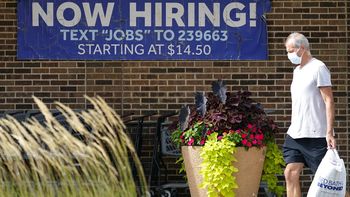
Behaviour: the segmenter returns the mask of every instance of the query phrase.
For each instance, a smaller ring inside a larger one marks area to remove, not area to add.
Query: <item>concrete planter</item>
[[[259,149],[254,147],[246,150],[242,147],[237,147],[237,152],[235,153],[235,157],[238,161],[233,163],[234,166],[239,169],[239,172],[233,174],[236,178],[239,188],[234,190],[237,197],[250,197],[257,196],[259,188],[262,171],[266,152],[266,148]],[[181,150],[184,159],[186,172],[187,177],[191,195],[191,197],[206,197],[206,189],[201,189],[199,186],[202,180],[202,176],[199,174],[201,161],[200,154],[201,146],[182,146]]]

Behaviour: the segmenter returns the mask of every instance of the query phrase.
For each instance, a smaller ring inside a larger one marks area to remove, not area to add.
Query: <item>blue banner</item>
[[[95,0],[76,0],[72,1],[56,0],[19,0],[17,12],[18,20],[18,46],[17,59],[80,60],[266,60],[268,47],[266,22],[264,14],[270,10],[270,0],[264,0],[142,0],[121,0],[117,1]]]

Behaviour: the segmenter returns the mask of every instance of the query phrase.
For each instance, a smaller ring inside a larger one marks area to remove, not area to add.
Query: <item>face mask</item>
[[[288,53],[288,59],[292,62],[290,63],[296,64],[300,64],[301,62],[301,56],[300,58],[297,54],[297,52],[292,52],[294,53]]]
[[[297,54],[297,52],[292,52],[294,53],[288,53],[288,59],[292,62],[290,63],[296,64],[300,64],[301,62],[301,56],[300,58]]]

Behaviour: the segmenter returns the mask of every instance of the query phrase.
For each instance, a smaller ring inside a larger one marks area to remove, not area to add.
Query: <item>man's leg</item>
[[[301,171],[302,171],[304,164],[302,163],[288,163],[286,167],[284,173],[286,181],[287,195],[287,197],[301,197],[301,191],[299,179]]]

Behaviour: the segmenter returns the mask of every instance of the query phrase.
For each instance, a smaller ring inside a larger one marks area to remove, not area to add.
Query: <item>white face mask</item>
[[[296,64],[300,64],[301,62],[301,56],[300,58],[297,54],[297,52],[292,52],[294,53],[288,53],[288,59],[292,62],[290,63]]]

